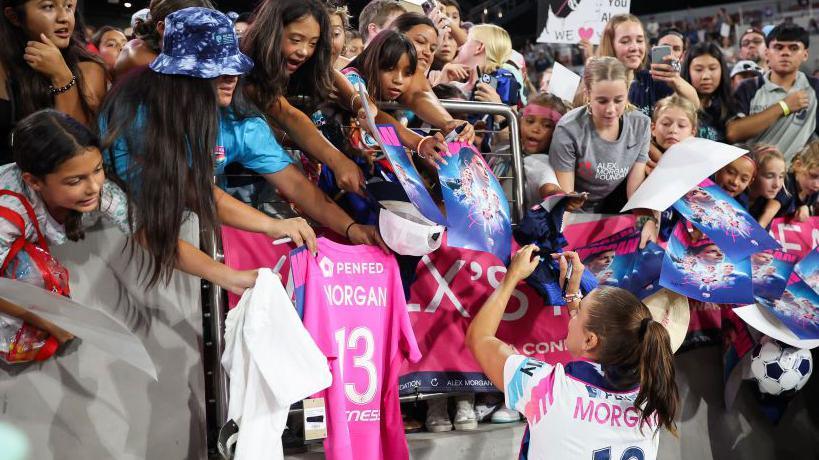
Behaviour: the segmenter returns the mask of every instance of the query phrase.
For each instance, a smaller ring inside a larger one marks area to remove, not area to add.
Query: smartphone
[[[480,77],[480,82],[483,83],[487,84],[493,88],[493,89],[497,90],[498,82],[497,78],[489,74],[482,74]]]
[[[665,64],[664,58],[672,53],[671,47],[667,45],[660,45],[652,47],[651,52],[651,63],[656,64]]]

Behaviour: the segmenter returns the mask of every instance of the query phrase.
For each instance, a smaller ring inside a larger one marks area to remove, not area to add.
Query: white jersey
[[[529,425],[520,454],[520,459],[533,460],[650,460],[657,458],[659,434],[655,436],[657,419],[650,417],[650,424],[644,424],[640,432],[641,412],[632,405],[640,388],[623,391],[614,391],[598,364],[582,361],[553,366],[522,355],[512,355],[505,362],[504,382],[507,407],[521,412],[526,418]]]

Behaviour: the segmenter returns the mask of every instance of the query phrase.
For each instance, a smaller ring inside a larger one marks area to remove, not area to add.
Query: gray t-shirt
[[[575,172],[575,192],[588,192],[589,196],[583,208],[584,212],[598,212],[605,198],[610,194],[625,180],[635,163],[647,163],[650,138],[650,118],[636,110],[626,112],[622,118],[622,127],[619,138],[612,142],[602,139],[595,130],[590,114],[586,112],[586,107],[582,106],[570,111],[561,118],[554,131],[549,152],[549,162],[556,172]]]

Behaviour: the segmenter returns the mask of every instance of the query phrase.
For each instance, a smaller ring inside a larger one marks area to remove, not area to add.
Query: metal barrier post
[[[212,348],[211,361],[209,366],[215,399],[215,413],[217,421],[217,430],[226,421],[228,412],[228,378],[221,365],[221,358],[225,347],[224,338],[226,308],[224,300],[224,292],[222,288],[214,283],[209,283],[208,298],[211,307],[208,318],[211,332],[211,344]],[[202,232],[202,248],[210,257],[219,262],[224,262],[224,256],[220,237],[217,233]]]

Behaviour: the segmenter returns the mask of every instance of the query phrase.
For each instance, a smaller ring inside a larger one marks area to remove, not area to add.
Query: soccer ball
[[[767,394],[776,395],[791,391],[798,391],[807,383],[812,371],[812,358],[809,350],[790,347],[765,337],[761,343],[754,348],[752,356],[751,371],[759,386],[760,391]]]

